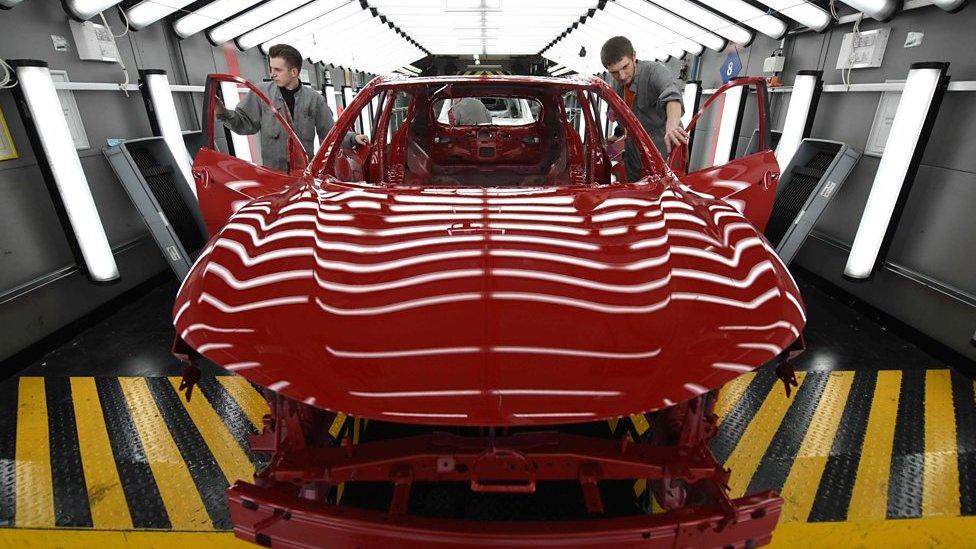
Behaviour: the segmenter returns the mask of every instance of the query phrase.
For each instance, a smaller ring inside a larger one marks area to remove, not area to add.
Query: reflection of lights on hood
[[[342,358],[368,359],[391,358],[402,358],[424,356],[429,356],[476,353],[480,351],[481,347],[449,347],[417,349],[382,351],[359,351],[339,350],[327,346],[326,350],[334,356]]]

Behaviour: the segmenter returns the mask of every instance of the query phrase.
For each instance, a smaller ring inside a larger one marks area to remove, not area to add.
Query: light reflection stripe
[[[774,271],[773,265],[768,261],[764,261],[755,265],[748,274],[745,279],[739,280],[701,271],[689,269],[672,269],[673,276],[681,278],[688,278],[710,282],[740,289],[752,287],[755,283],[756,279],[764,273]]]
[[[310,238],[314,237],[314,231],[310,229],[295,229],[278,231],[264,237],[259,235],[256,228],[251,225],[241,223],[231,222],[224,226],[222,233],[223,236],[227,236],[227,231],[233,230],[243,232],[249,236],[253,246],[259,247],[269,243],[292,238]]]
[[[481,235],[466,235],[464,236],[448,236],[406,241],[382,245],[359,245],[342,242],[316,240],[317,247],[322,250],[339,251],[361,254],[379,254],[400,251],[414,248],[452,244],[457,244],[480,241],[485,238]]]
[[[400,417],[431,418],[456,419],[468,418],[468,415],[464,413],[422,413],[400,412],[395,412],[385,411],[381,414],[385,416]]]
[[[768,343],[760,343],[740,343],[736,346],[740,348],[750,349],[765,350],[775,355],[779,355],[783,350],[782,348],[776,345]]]
[[[591,397],[608,396],[618,396],[623,393],[619,391],[580,390],[541,389],[500,389],[490,391],[493,395],[512,396],[587,396]]]
[[[234,253],[246,267],[251,267],[264,262],[293,257],[314,256],[312,248],[304,247],[282,248],[259,254],[252,257],[248,253],[245,247],[237,241],[221,238],[215,243],[215,248],[221,248],[226,249]]]
[[[632,285],[617,285],[598,282],[592,280],[579,278],[543,271],[512,269],[491,269],[492,276],[505,277],[526,278],[560,283],[597,290],[622,293],[641,293],[661,288],[667,285],[670,280],[670,275],[644,283]]]
[[[537,354],[594,358],[629,360],[648,358],[654,357],[660,354],[661,349],[656,349],[645,351],[630,353],[607,352],[578,349],[513,346],[496,346],[489,349],[493,352],[500,353],[514,353]]]
[[[484,275],[485,271],[481,269],[469,269],[465,270],[444,271],[381,283],[353,285],[339,283],[323,279],[316,274],[315,278],[318,285],[323,289],[346,293],[365,293],[377,291],[384,291],[434,282],[448,280],[477,277]]]
[[[213,306],[223,312],[230,314],[272,307],[306,303],[310,300],[308,296],[289,296],[259,301],[251,302],[240,305],[230,305],[222,301],[206,292],[202,292],[198,302],[205,302]]]
[[[457,302],[470,301],[480,299],[483,295],[479,293],[463,293],[405,301],[383,306],[345,309],[328,305],[318,298],[315,299],[316,304],[324,310],[330,313],[343,316],[365,316],[392,313],[412,309]]]
[[[611,314],[644,314],[660,310],[667,306],[670,300],[666,299],[651,304],[636,306],[630,305],[626,306],[618,305],[613,305],[553,295],[527,292],[495,292],[490,294],[490,298],[502,300],[525,301],[565,306],[578,308]]]
[[[580,258],[573,256],[544,252],[536,252],[523,250],[505,249],[489,250],[489,255],[496,257],[506,257],[524,259],[534,259],[575,265],[598,270],[621,270],[634,271],[665,264],[669,257],[667,253],[632,263],[614,264]]]
[[[489,240],[501,242],[514,242],[565,247],[575,249],[591,251],[597,251],[601,249],[601,246],[571,240],[552,238],[518,235],[497,235],[493,234],[489,236]]]
[[[482,348],[473,346],[471,347],[454,347],[414,349],[391,351],[353,351],[334,349],[330,347],[326,346],[326,350],[337,357],[346,358],[360,358],[364,359],[387,358],[395,358],[457,354],[466,354],[479,352]]]
[[[316,263],[320,268],[355,273],[372,273],[398,269],[408,266],[452,259],[459,259],[477,257],[483,255],[482,250],[466,250],[462,251],[444,252],[411,257],[380,263],[363,264],[333,261],[316,258]]]
[[[280,283],[285,281],[296,280],[311,279],[313,275],[313,271],[309,269],[305,270],[284,271],[266,275],[259,276],[244,280],[240,280],[235,277],[232,272],[217,262],[210,262],[205,269],[204,273],[212,273],[236,290],[243,290]]]
[[[750,301],[742,301],[705,294],[689,293],[672,293],[671,298],[677,300],[689,300],[693,301],[706,302],[751,310],[759,307],[780,294],[778,287],[774,287],[754,299]]]
[[[548,413],[515,413],[513,417],[522,418],[550,418],[565,417],[569,418],[584,417],[592,417],[597,414],[590,412],[550,412]]]
[[[353,396],[365,398],[411,398],[444,397],[471,396],[484,394],[482,390],[445,390],[443,391],[410,391],[388,392],[372,392],[350,391],[347,393]]]

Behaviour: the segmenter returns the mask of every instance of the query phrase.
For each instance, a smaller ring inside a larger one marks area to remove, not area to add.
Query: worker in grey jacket
[[[688,135],[681,126],[681,118],[683,111],[682,85],[664,64],[654,61],[638,61],[633,45],[627,37],[617,36],[608,40],[601,49],[601,61],[613,79],[612,85],[617,94],[622,97],[650,136],[659,152],[666,157],[674,147],[688,142]],[[628,139],[625,145],[624,160],[629,182],[639,179],[641,170],[640,157],[633,139]]]
[[[273,105],[289,122],[304,148],[307,156],[314,154],[313,145],[316,134],[321,142],[334,125],[334,117],[324,98],[307,86],[302,85],[299,76],[303,61],[301,55],[294,47],[282,43],[271,47],[269,51],[269,70],[272,82],[267,83],[263,90]],[[261,132],[261,153],[263,166],[285,172],[289,172],[287,142],[287,136],[271,110],[253,94],[249,94],[233,111],[227,109],[218,98],[215,116],[235,133],[246,135]],[[355,144],[365,145],[369,142],[366,136],[349,132],[343,140],[342,147],[351,147]]]

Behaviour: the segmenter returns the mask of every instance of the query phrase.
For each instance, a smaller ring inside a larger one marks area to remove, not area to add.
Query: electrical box
[[[785,57],[781,55],[775,55],[765,59],[763,66],[763,73],[769,75],[776,73],[782,72],[785,66]]]
[[[81,60],[89,60],[111,62],[118,62],[119,54],[110,28],[104,25],[93,23],[89,21],[83,22],[69,21],[69,25]]]
[[[836,66],[837,70],[877,67],[881,66],[890,32],[889,28],[876,29],[845,34],[841,46]]]

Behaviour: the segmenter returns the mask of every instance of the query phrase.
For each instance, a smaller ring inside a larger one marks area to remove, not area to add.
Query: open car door
[[[285,116],[274,107],[267,96],[254,85],[237,76],[225,74],[209,74],[206,82],[203,124],[205,142],[194,160],[192,172],[196,185],[202,216],[210,234],[214,234],[236,210],[252,199],[284,188],[298,180],[302,175],[308,163],[304,149]],[[227,110],[233,110],[243,93],[249,93],[273,112],[278,125],[271,128],[263,128],[251,139],[233,132],[219,120],[214,119],[218,92],[222,95]],[[287,139],[289,168],[287,173],[261,165],[260,132],[273,132],[280,139]]]
[[[734,79],[720,88],[707,100],[686,129],[689,133],[697,131],[693,158],[689,158],[688,145],[682,145],[673,149],[668,157],[668,164],[682,182],[695,191],[724,200],[741,212],[759,231],[763,231],[771,213],[780,172],[774,153],[768,125],[768,94],[765,81],[762,77],[744,77]],[[742,119],[747,113],[750,101],[754,102],[755,123],[746,126],[746,134],[752,129],[748,145],[739,145],[743,127]]]

